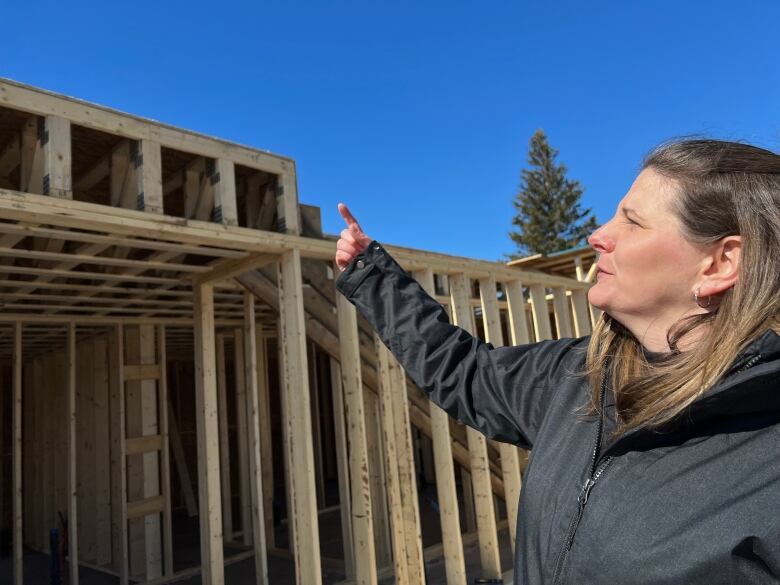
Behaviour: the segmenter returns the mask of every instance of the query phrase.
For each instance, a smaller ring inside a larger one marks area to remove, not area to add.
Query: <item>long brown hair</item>
[[[672,353],[660,361],[648,362],[637,339],[622,325],[605,313],[596,324],[587,350],[586,371],[592,390],[590,412],[597,413],[602,380],[608,380],[614,393],[618,417],[617,436],[639,427],[656,428],[673,419],[723,377],[740,352],[752,341],[771,328],[780,332],[780,154],[747,144],[707,139],[682,139],[663,144],[651,152],[643,162],[642,169],[651,168],[671,180],[676,187],[677,194],[671,209],[680,219],[684,236],[694,243],[712,243],[730,235],[741,235],[740,275],[735,286],[723,293],[717,306],[706,313],[683,319],[671,328],[667,336]],[[676,351],[679,340],[693,331],[701,335],[699,343],[685,352]]]

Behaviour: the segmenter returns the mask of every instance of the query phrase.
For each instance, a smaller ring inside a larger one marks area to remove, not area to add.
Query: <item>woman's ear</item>
[[[742,236],[736,235],[723,238],[713,245],[707,264],[701,275],[698,293],[702,297],[719,295],[734,286],[740,275]]]

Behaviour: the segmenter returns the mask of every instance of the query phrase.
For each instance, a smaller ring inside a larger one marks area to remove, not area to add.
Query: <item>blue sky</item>
[[[0,75],[141,115],[296,158],[301,202],[322,206],[325,231],[341,230],[336,202],[347,201],[368,234],[384,242],[494,260],[513,250],[507,234],[513,212],[512,203],[529,138],[537,128],[543,128],[570,172],[585,187],[584,204],[593,208],[599,221],[606,221],[631,182],[643,154],[656,143],[673,136],[700,134],[750,141],[780,151],[780,3],[774,1],[726,2],[721,0],[598,2],[338,2],[69,2],[65,12],[62,3],[29,1],[6,4],[0,24],[4,48],[0,58]]]

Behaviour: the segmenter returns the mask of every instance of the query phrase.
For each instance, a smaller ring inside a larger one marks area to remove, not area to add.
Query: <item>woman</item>
[[[705,584],[780,583],[780,264],[780,155],[750,145],[712,140],[684,140],[663,145],[650,154],[614,217],[589,237],[589,244],[599,253],[597,283],[588,291],[590,302],[605,312],[589,338],[548,341],[517,347],[493,348],[449,323],[446,313],[361,229],[344,205],[339,208],[348,225],[338,242],[336,261],[342,272],[336,285],[371,323],[417,385],[452,416],[495,439],[534,449],[524,477],[517,532],[515,584]]]

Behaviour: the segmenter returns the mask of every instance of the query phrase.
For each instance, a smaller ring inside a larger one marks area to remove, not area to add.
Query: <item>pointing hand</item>
[[[340,238],[337,243],[337,249],[335,261],[340,271],[344,271],[356,256],[368,247],[372,239],[365,234],[362,229],[345,204],[339,202],[338,209],[340,214],[346,222],[347,226],[340,234]]]

